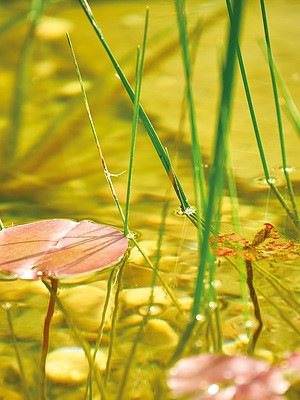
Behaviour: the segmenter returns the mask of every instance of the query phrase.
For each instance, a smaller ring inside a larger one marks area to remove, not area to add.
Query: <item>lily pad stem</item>
[[[46,381],[46,375],[45,371],[47,354],[48,354],[49,342],[50,326],[55,306],[55,301],[52,294],[49,301],[47,313],[45,319],[43,333],[43,339],[41,357],[40,369],[41,373],[41,400],[45,400],[47,398],[46,393],[46,389],[45,385]],[[58,284],[58,280],[50,277],[52,289],[56,295],[57,292]]]

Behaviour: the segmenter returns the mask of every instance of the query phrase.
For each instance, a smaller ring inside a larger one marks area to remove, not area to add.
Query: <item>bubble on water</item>
[[[197,340],[195,343],[195,347],[197,348],[201,348],[203,345],[203,341],[201,340]]]
[[[251,320],[247,320],[246,322],[245,320],[245,327],[247,328],[251,328],[253,326],[253,322]]]
[[[267,180],[265,176],[260,176],[262,177],[257,177],[253,179],[252,178],[252,182],[255,186],[262,187],[269,187],[269,184],[272,184],[277,186],[280,185],[281,181],[277,178],[273,176],[271,177]]]

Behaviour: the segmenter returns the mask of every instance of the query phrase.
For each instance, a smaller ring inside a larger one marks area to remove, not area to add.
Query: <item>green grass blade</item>
[[[70,37],[68,33],[66,33],[68,43],[70,47],[78,78],[81,88],[85,106],[92,131],[103,167],[105,177],[107,181],[111,191],[113,197],[115,202],[123,223],[125,222],[125,217],[120,203],[111,178],[112,174],[109,171],[103,154],[96,130],[90,110],[88,101],[83,82],[79,67],[73,47],[71,41]]]
[[[93,371],[95,381],[101,394],[101,400],[107,400],[106,391],[103,382],[100,375],[98,367],[95,364],[91,350],[89,345],[87,341],[83,337],[81,331],[77,327],[72,317],[67,311],[57,295],[47,281],[44,280],[42,281],[54,299],[57,306],[63,314],[70,328],[74,335],[77,342],[83,350],[88,361],[89,367],[91,371]]]
[[[128,225],[130,202],[131,188],[132,182],[133,164],[135,149],[136,137],[138,125],[139,111],[140,100],[142,81],[144,65],[146,45],[149,17],[149,8],[147,8],[146,11],[145,26],[144,31],[143,42],[140,55],[140,47],[138,47],[137,52],[136,70],[135,85],[135,92],[134,105],[132,125],[131,140],[130,155],[127,186],[126,203],[125,212],[124,233],[126,237],[129,230]]]
[[[110,337],[108,351],[106,366],[104,381],[105,387],[110,376],[111,370],[111,365],[115,340],[117,332],[116,331],[118,312],[119,314],[119,297],[122,289],[122,285],[123,271],[125,266],[128,259],[128,255],[123,258],[122,263],[118,269],[116,276],[116,281],[117,287],[114,296],[114,307],[112,315],[111,325],[110,332]]]
[[[239,32],[242,16],[242,12],[244,5],[244,1],[239,1],[235,0],[233,3],[233,17],[230,26],[223,76],[221,97],[219,107],[219,117],[217,125],[213,164],[209,182],[209,193],[208,202],[205,214],[205,225],[204,234],[201,251],[201,260],[195,296],[197,300],[195,302],[193,312],[194,318],[199,311],[201,298],[203,290],[203,281],[206,262],[209,261],[209,250],[210,226],[220,221],[214,222],[214,216],[220,208],[225,172],[227,153],[227,144],[233,92],[235,69],[235,54],[237,46]]]
[[[231,205],[232,211],[232,215],[234,231],[236,234],[241,235],[241,227],[239,215],[239,207],[238,196],[234,174],[230,156],[228,153],[227,170],[228,188],[230,196]],[[246,279],[245,274],[245,263],[243,259],[238,256],[236,261],[237,263],[237,269],[240,276],[241,297],[243,304],[243,312],[244,322],[249,321],[249,315],[248,296]],[[240,255],[242,251],[242,244],[240,244],[237,249]],[[250,337],[250,330],[248,327],[247,332],[248,337]]]
[[[300,229],[299,222],[299,217],[295,200],[292,184],[289,175],[288,166],[286,156],[285,142],[282,121],[278,93],[272,52],[266,12],[264,0],[260,0],[261,6],[262,17],[265,35],[265,39],[267,50],[267,54],[273,91],[273,95],[275,104],[277,120],[281,151],[282,163],[283,170],[287,186],[288,192],[292,206],[292,212],[294,216],[293,220]]]
[[[292,97],[280,71],[273,57],[273,64],[275,72],[276,80],[280,90],[285,102],[285,110],[286,112],[293,124],[300,139],[300,114],[298,109]]]
[[[148,321],[151,317],[151,307],[154,303],[154,287],[156,283],[157,277],[159,270],[159,262],[161,258],[161,250],[165,228],[166,220],[169,208],[169,202],[168,200],[164,202],[162,213],[162,220],[160,226],[157,244],[156,248],[157,248],[153,273],[151,285],[152,290],[150,295],[146,314],[144,315],[137,333],[135,337],[126,361],[118,395],[117,400],[122,400],[125,392],[126,386],[130,372],[130,369],[133,362],[137,347],[140,342],[143,331]]]
[[[260,156],[262,165],[267,183],[282,206],[285,210],[287,214],[295,224],[294,214],[277,188],[274,184],[271,177],[261,138],[260,132],[255,112],[251,94],[246,72],[240,48],[239,44],[237,47],[237,55],[241,74],[248,106],[253,127]],[[227,0],[227,5],[230,18],[232,14],[231,3]]]
[[[196,212],[192,210],[177,176],[171,168],[171,163],[166,151],[157,135],[155,130],[141,104],[140,103],[139,116],[151,140],[162,163],[167,174],[170,179],[177,196],[180,202],[182,210],[188,217],[194,218],[197,222]],[[85,13],[101,43],[106,52],[122,83],[132,102],[134,102],[135,97],[134,92],[129,83],[121,68],[109,47],[97,22],[87,1],[85,0],[78,0],[80,3]]]
[[[205,223],[203,237],[201,244],[201,257],[200,262],[194,295],[194,301],[192,311],[192,319],[181,338],[178,346],[170,362],[174,362],[181,354],[184,348],[185,343],[189,338],[194,328],[201,307],[204,294],[204,279],[207,268],[213,261],[210,249],[210,241],[211,227],[218,227],[219,221],[214,221],[214,216],[219,212],[222,196],[226,162],[228,134],[235,73],[235,62],[239,31],[242,18],[242,13],[244,6],[244,1],[236,0],[233,3],[233,10],[227,44],[226,55],[222,77],[222,89],[220,101],[213,160],[211,173],[209,181],[209,193],[207,205],[205,212]]]
[[[11,304],[7,302],[2,305],[6,312],[9,329],[12,340],[15,353],[17,359],[17,363],[19,368],[20,378],[22,386],[24,399],[26,400],[30,400],[31,398],[29,390],[27,383],[24,369],[22,361],[21,354],[19,350],[18,343],[15,333],[13,325],[13,322],[11,314]]]
[[[187,28],[185,0],[175,0],[175,4],[177,13],[177,21],[180,38],[180,44],[184,68],[186,89],[186,95],[189,112],[190,126],[192,142],[192,151],[193,171],[195,199],[196,206],[198,213],[206,208],[207,197],[206,192],[206,184],[205,180],[202,156],[199,142],[197,124],[195,105],[191,77],[191,58],[189,48],[189,42]]]

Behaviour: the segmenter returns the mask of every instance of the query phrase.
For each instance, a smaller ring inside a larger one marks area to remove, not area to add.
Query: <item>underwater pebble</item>
[[[123,287],[124,289],[128,288],[147,287],[151,285],[153,281],[153,271],[150,269],[146,268],[143,266],[137,266],[129,263],[126,267],[126,268],[123,275]]]
[[[161,286],[157,286],[152,289],[151,287],[138,288],[134,289],[128,289],[123,291],[120,297],[120,299],[124,302],[126,306],[131,308],[135,307],[139,307],[143,305],[148,304],[153,290],[153,304],[161,304],[167,306],[171,304],[171,300],[165,292]]]
[[[122,18],[121,23],[122,23],[124,27],[130,27],[128,28],[143,26],[144,22],[144,18],[141,15],[137,14],[128,14],[123,17]]]
[[[71,97],[77,95],[81,93],[81,87],[76,79],[75,81],[71,81],[62,86],[59,91],[58,94],[61,98],[66,98]],[[85,90],[87,90],[91,87],[91,83],[85,80],[84,85]]]
[[[138,314],[133,314],[128,316],[124,318],[123,318],[120,326],[123,328],[138,326],[142,323],[143,319],[143,316]]]
[[[20,394],[16,392],[5,388],[1,385],[2,386],[0,390],[0,399],[3,400],[21,400],[24,398]]]
[[[175,347],[178,341],[178,336],[167,322],[161,319],[150,319],[147,323],[144,329],[142,337],[142,341],[146,344],[152,347],[162,347],[166,348]]]
[[[175,256],[169,255],[170,256],[166,255],[162,257],[162,258],[159,265],[159,269],[160,271],[169,273],[174,272],[174,269],[176,269],[178,262],[178,257],[176,254]]]
[[[54,40],[62,38],[60,37],[65,37],[66,31],[70,32],[73,28],[73,24],[68,20],[59,18],[47,17],[43,17],[37,27],[37,36],[42,39],[47,40]]]
[[[66,309],[72,316],[78,328],[88,331],[97,331],[99,327],[102,315],[103,308],[106,296],[106,292],[91,285],[84,286],[81,286],[65,289],[60,293],[60,298]],[[108,317],[111,315],[108,309]]]
[[[37,340],[41,340],[44,322],[45,315],[40,311],[29,309],[25,309],[20,313],[12,314],[13,322],[14,333],[17,338],[20,339]]]
[[[85,382],[89,373],[89,365],[84,352],[82,348],[78,347],[66,347],[54,350],[48,354],[46,365],[46,377],[53,382],[58,384],[77,385]],[[105,370],[107,358],[107,353],[102,350],[99,350],[96,357],[96,364],[101,371]]]
[[[149,256],[151,254],[155,251],[157,245],[155,241],[151,240],[140,240],[139,243],[140,248],[142,249],[145,254]],[[138,265],[143,265],[147,264],[143,256],[136,246],[131,250],[130,255],[130,262],[132,262]]]
[[[41,281],[26,281],[16,280],[14,281],[5,281],[0,282],[0,300],[5,301],[17,301],[24,300],[30,297],[34,294],[45,294],[49,297],[49,293]]]

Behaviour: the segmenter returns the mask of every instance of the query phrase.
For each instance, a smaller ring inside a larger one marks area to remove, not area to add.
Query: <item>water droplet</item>
[[[219,386],[217,384],[213,384],[209,386],[207,390],[208,393],[212,395],[217,394],[219,390]]]
[[[0,272],[0,280],[14,280],[18,279],[18,275],[15,273],[14,273],[7,271],[3,270],[1,271]]]
[[[179,208],[175,210],[173,214],[176,216],[180,216],[180,217],[184,216],[184,213],[181,208]]]
[[[204,318],[203,315],[199,314],[196,315],[196,320],[199,321],[203,321]]]
[[[127,236],[128,239],[136,239],[141,235],[137,232],[131,231]]]
[[[210,303],[208,304],[211,309],[213,309],[217,308],[217,304],[216,303],[211,301],[212,302],[208,302]]]
[[[284,172],[284,170],[289,173],[291,173],[295,172],[296,169],[294,167],[290,166],[286,166],[285,170],[283,166],[282,166],[278,168],[280,169],[279,170],[283,172]]]
[[[5,310],[7,310],[11,309],[12,305],[11,303],[7,302],[3,304],[2,305],[1,307]]]
[[[161,306],[162,305],[151,305],[150,307],[147,305],[143,306],[141,306],[138,311],[139,311],[139,314],[143,315],[147,315],[156,316],[162,313],[163,309]]]
[[[189,207],[185,209],[184,212],[185,215],[192,215],[196,213],[196,212],[195,208],[191,207]]]

